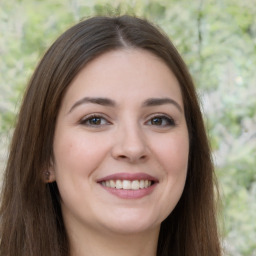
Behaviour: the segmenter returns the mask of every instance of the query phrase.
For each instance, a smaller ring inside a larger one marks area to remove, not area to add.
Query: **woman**
[[[25,95],[13,137],[3,187],[1,213],[1,240],[0,249],[1,255],[16,256],[36,256],[135,255],[190,255],[221,255],[216,223],[214,193],[214,173],[207,139],[200,110],[192,80],[182,59],[167,37],[145,20],[127,16],[119,17],[95,17],[79,23],[61,35],[46,53],[33,75]]]

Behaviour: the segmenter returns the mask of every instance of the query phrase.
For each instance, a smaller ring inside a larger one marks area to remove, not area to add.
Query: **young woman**
[[[221,254],[216,222],[214,191],[214,173],[207,139],[197,98],[192,80],[182,59],[168,38],[155,27],[145,20],[128,16],[119,17],[95,17],[84,21],[71,28],[58,38],[46,53],[34,73],[25,94],[14,133],[5,175],[2,194],[0,255],[9,256],[88,256],[96,255],[199,256],[217,256]]]

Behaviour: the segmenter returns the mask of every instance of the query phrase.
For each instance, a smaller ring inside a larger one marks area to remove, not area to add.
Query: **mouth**
[[[116,174],[110,175],[99,180],[96,182],[99,184],[106,190],[111,193],[119,197],[129,199],[134,199],[143,197],[150,194],[154,189],[155,188],[158,181],[156,178],[151,176],[147,174],[141,173],[129,174],[131,173],[118,173]]]
[[[118,189],[129,190],[137,190],[147,188],[153,185],[154,183],[154,181],[150,180],[116,180],[110,179],[112,180],[108,180],[100,182],[101,185],[105,187]]]

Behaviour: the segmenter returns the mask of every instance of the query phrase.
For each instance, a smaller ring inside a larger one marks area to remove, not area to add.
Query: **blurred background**
[[[94,15],[133,14],[146,18],[158,25],[167,33],[187,63],[197,87],[213,152],[213,157],[216,167],[223,207],[219,217],[225,251],[225,255],[238,256],[256,256],[256,0],[139,0],[135,1],[73,0],[43,0],[39,1],[25,0],[0,0],[0,170],[3,171],[8,153],[8,147],[15,121],[15,117],[19,107],[25,87],[39,60],[45,51],[57,37],[68,28],[80,20]]]

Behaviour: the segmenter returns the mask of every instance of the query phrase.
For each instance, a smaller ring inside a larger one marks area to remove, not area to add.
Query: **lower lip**
[[[125,199],[137,199],[142,198],[152,193],[155,188],[157,184],[156,183],[147,188],[135,190],[131,190],[119,189],[112,188],[101,185],[102,187],[103,188],[110,193],[120,198]]]

